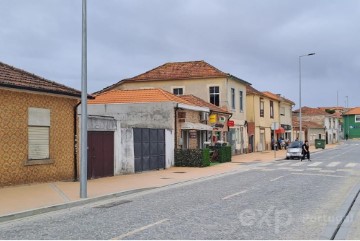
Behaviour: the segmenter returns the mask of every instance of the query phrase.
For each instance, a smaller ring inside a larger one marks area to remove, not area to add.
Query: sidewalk
[[[44,212],[66,208],[102,199],[113,197],[127,191],[135,191],[139,189],[155,188],[211,176],[218,175],[239,169],[239,163],[256,162],[266,162],[278,159],[280,160],[285,158],[286,154],[286,150],[280,150],[276,152],[276,158],[274,156],[274,151],[259,152],[241,155],[233,156],[231,163],[224,163],[204,168],[176,167],[172,167],[166,170],[152,171],[141,173],[109,177],[91,180],[88,181],[88,198],[84,199],[80,199],[79,194],[80,186],[79,182],[59,182],[35,184],[8,187],[0,188],[0,221],[7,221],[21,217],[28,216]],[[338,145],[327,145],[325,149],[331,149]],[[315,149],[310,147],[311,152],[321,151],[323,149]]]

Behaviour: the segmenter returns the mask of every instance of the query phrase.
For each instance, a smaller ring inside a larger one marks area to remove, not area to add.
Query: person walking
[[[311,161],[310,157],[309,144],[307,140],[305,140],[305,142],[302,146],[302,153],[301,162],[304,158],[305,160],[305,156],[307,157],[308,161]]]

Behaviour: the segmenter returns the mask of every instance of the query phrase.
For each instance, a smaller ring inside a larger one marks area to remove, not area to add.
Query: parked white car
[[[287,159],[299,158],[300,159],[302,155],[302,148],[303,142],[299,141],[295,141],[290,143],[287,149],[286,158]]]

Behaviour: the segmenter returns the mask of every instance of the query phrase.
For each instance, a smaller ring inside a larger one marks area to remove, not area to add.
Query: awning
[[[194,123],[188,122],[184,122],[183,124],[182,122],[181,129],[188,130],[206,130],[210,131],[214,129],[210,126],[200,123]]]
[[[285,129],[281,127],[279,129],[275,130],[276,135],[277,134],[280,134],[285,133]]]

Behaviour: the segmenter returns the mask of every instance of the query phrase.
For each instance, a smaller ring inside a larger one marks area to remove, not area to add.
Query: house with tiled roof
[[[75,148],[74,133],[76,128],[75,115],[75,108],[81,97],[81,92],[77,90],[28,72],[24,70],[0,62],[0,140],[0,187],[4,186],[42,182],[66,180],[72,180],[76,178],[77,170],[77,165],[75,161]]]
[[[351,138],[350,139],[356,138],[360,138],[360,107],[356,107],[349,110],[342,115],[344,120],[343,125],[345,139]]]
[[[337,143],[339,140],[341,130],[339,119],[336,115],[332,114],[330,114],[323,109],[321,108],[314,108],[305,106],[301,108],[302,121],[308,121],[316,123],[319,125],[322,125],[325,129],[325,135],[324,139],[326,140],[326,144]],[[312,136],[307,136],[306,131],[306,129],[302,128],[303,138],[301,139],[309,139],[310,142],[311,140]],[[293,117],[297,120],[299,120],[299,114],[300,110],[298,109],[294,111],[293,112]]]
[[[200,118],[207,116],[210,111],[207,106],[201,106],[159,88],[146,89],[124,90],[115,89],[97,94],[94,99],[88,101],[88,108],[89,120],[88,127],[90,158],[88,162],[91,167],[88,174],[92,178],[168,168],[174,165],[174,149],[201,149],[208,140],[208,133],[214,129]],[[113,146],[110,151],[106,151],[109,146]],[[79,113],[82,107],[78,106]]]
[[[252,86],[246,86],[246,99],[247,109],[246,116],[248,128],[249,142],[249,151],[261,151],[270,150],[272,147],[272,140],[274,139],[274,135],[274,131],[272,131],[272,125],[274,122],[279,123],[279,97],[276,95],[274,95],[270,92],[262,92],[256,89]],[[275,135],[280,135],[279,134],[277,129]],[[275,136],[276,140],[278,136]]]
[[[221,143],[226,142],[228,134],[229,125],[232,125],[232,121],[230,119],[232,114],[228,111],[210,103],[200,98],[193,95],[179,95],[179,97],[197,106],[206,107],[210,109],[210,113],[204,116],[199,120],[211,126],[212,130],[207,133],[211,135],[209,142],[210,145],[214,145],[217,143]]]
[[[275,94],[271,92],[265,90],[264,94],[273,99],[279,104],[279,120],[280,126],[279,130],[276,131],[278,135],[278,138],[282,137],[280,138],[287,140],[293,140],[292,133],[292,107],[296,104],[292,101],[286,98],[280,94]]]
[[[250,83],[231,74],[224,72],[204,61],[190,61],[186,62],[173,62],[167,63],[128,79],[124,79],[96,93],[96,94],[115,89],[122,89],[161,88],[176,95],[186,95],[191,94],[222,108],[232,113],[232,119],[235,125],[229,128],[228,141],[232,147],[233,153],[243,153],[247,152],[248,144],[246,118],[246,88]]]
[[[318,139],[325,139],[325,137],[326,135],[324,126],[315,122],[309,121],[302,121],[302,128],[305,133],[306,138],[303,140],[307,140],[309,141],[309,145],[315,145],[315,140]],[[300,123],[299,122],[297,118],[293,118],[293,120],[292,124],[293,128],[294,136],[299,136]]]

